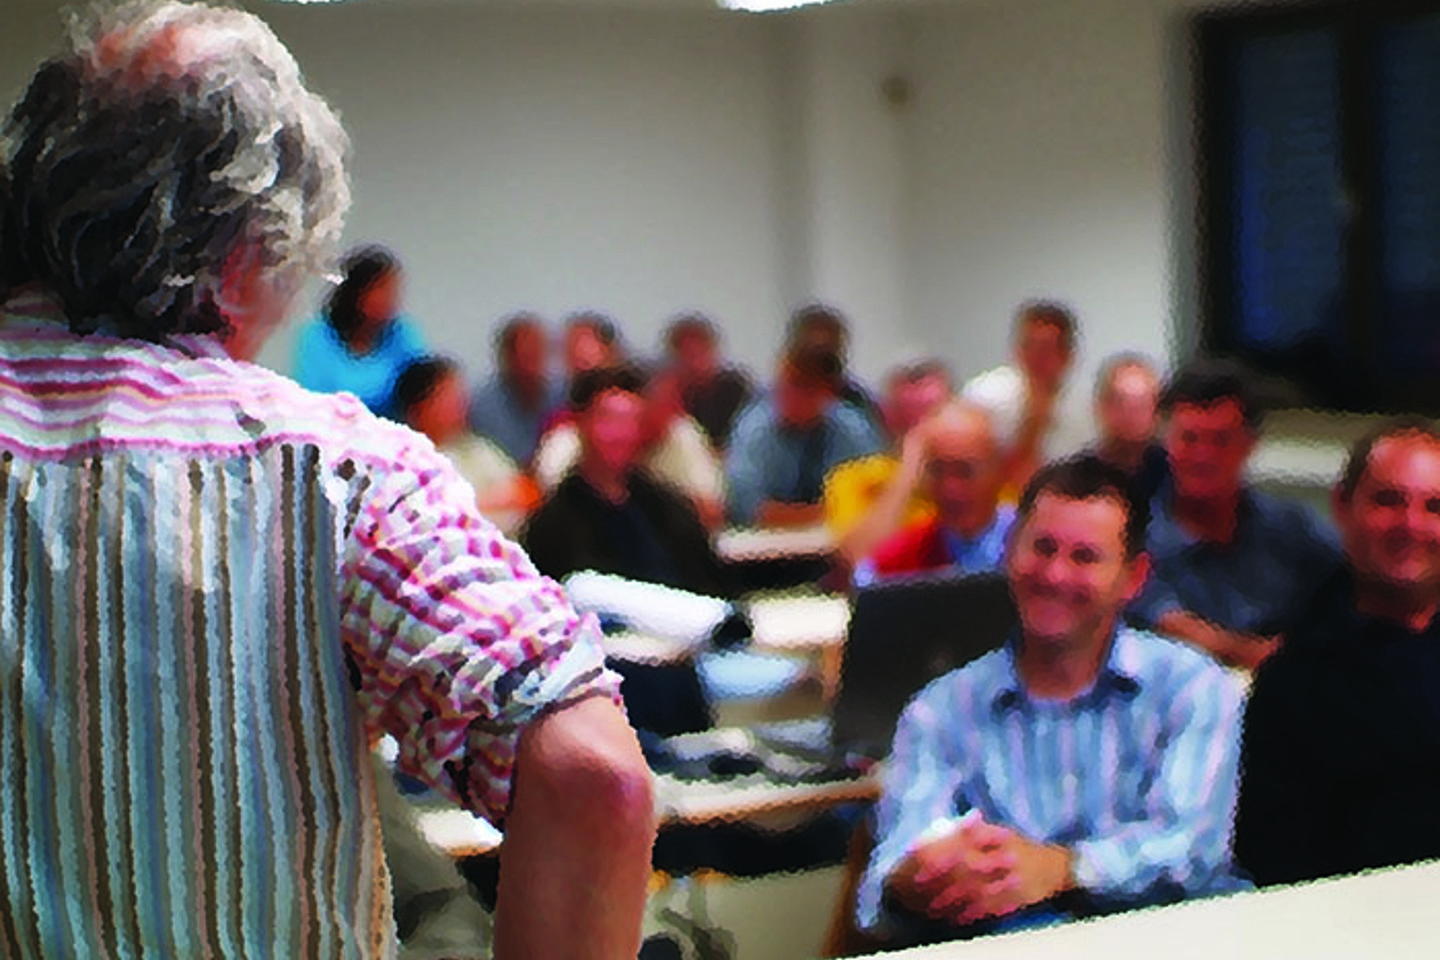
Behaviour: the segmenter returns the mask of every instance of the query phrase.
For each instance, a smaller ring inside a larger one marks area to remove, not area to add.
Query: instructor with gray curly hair
[[[424,438],[374,417],[351,396],[318,396],[249,361],[286,313],[304,279],[330,262],[348,205],[345,136],[325,102],[306,90],[295,62],[261,20],[240,11],[149,0],[77,22],[66,50],[41,66],[6,124],[0,161],[0,781],[0,957],[24,958],[144,956],[391,958],[396,938],[369,750],[382,733],[398,740],[400,768],[504,827],[494,951],[498,956],[635,957],[654,829],[652,786],[600,646],[598,628],[475,510],[471,491]]]

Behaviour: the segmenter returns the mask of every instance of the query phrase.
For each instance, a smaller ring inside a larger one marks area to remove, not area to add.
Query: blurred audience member
[[[625,353],[618,329],[613,320],[597,312],[587,311],[571,315],[565,323],[564,346],[564,359],[566,374],[571,382],[581,374],[597,368],[614,366],[623,360]]]
[[[726,461],[729,519],[737,524],[765,526],[805,526],[823,521],[821,498],[825,476],[840,463],[875,453],[883,444],[874,426],[858,409],[837,399],[843,367],[839,356],[826,346],[798,344],[789,347],[781,360],[772,392],[751,404],[737,419]]]
[[[875,814],[875,847],[857,896],[858,922],[896,946],[970,937],[1244,888],[1233,872],[1228,841],[1235,801],[1242,686],[1236,677],[1192,649],[1121,625],[1120,610],[1145,579],[1144,511],[1123,474],[1089,457],[1043,467],[1022,496],[1005,566],[1021,624],[1005,646],[931,683],[910,702],[898,723]]]
[[[541,319],[534,314],[524,313],[506,318],[496,338],[496,373],[474,393],[469,414],[470,426],[475,432],[491,439],[517,464],[528,466],[532,461],[546,420],[564,404],[564,385],[549,375],[550,337]]]
[[[1347,565],[1319,589],[1304,615],[1289,631],[1285,647],[1256,674],[1245,718],[1235,852],[1240,865],[1261,885],[1295,883],[1440,857],[1440,647],[1440,434],[1432,422],[1409,417],[1382,425],[1355,446],[1332,497],[1345,552]]]
[[[1152,561],[1152,575],[1128,614],[1138,625],[1196,644],[1225,662],[1252,669],[1279,648],[1282,630],[1317,583],[1333,574],[1341,561],[1334,530],[1302,505],[1251,488],[1244,479],[1246,464],[1257,442],[1263,412],[1244,371],[1224,361],[1199,361],[1178,372],[1162,396],[1162,408],[1168,419],[1164,435],[1172,475],[1155,497],[1147,549]]]
[[[532,517],[520,536],[538,570],[558,580],[580,571],[593,571],[724,598],[734,597],[739,586],[715,554],[708,533],[688,497],[656,479],[641,467],[647,418],[643,376],[628,365],[590,370],[576,377],[570,398],[582,449],[576,465]],[[711,710],[693,659],[663,665],[612,660],[611,665],[623,678],[622,692],[632,724],[646,732],[663,737],[707,728],[712,722]]]
[[[540,571],[559,579],[579,570],[593,570],[720,597],[733,597],[736,587],[729,571],[718,560],[690,499],[643,468],[647,412],[644,377],[631,366],[595,369],[579,375],[572,390],[571,403],[580,449],[576,462],[525,527],[521,540]]]
[[[397,415],[391,406],[396,380],[404,366],[426,353],[423,340],[410,320],[401,316],[400,303],[403,275],[399,259],[386,248],[372,245],[351,250],[342,263],[342,279],[331,291],[321,316],[302,329],[298,337],[294,362],[294,377],[302,386],[322,393],[350,392],[374,413],[394,419]]]
[[[963,387],[964,397],[989,409],[1005,455],[1006,498],[1013,499],[1039,465],[1056,453],[1051,448],[1067,374],[1072,364],[1078,333],[1076,320],[1069,308],[1057,302],[1039,301],[1022,304],[1013,323],[1013,361],[975,376]]]
[[[497,445],[470,430],[467,423],[468,398],[462,373],[454,362],[445,358],[433,357],[413,362],[402,371],[397,381],[394,408],[408,425],[427,436],[441,453],[447,456],[460,474],[474,488],[480,511],[507,534],[513,534],[525,517],[539,503],[539,493],[535,485]]]
[[[882,410],[888,435],[893,439],[892,450],[840,464],[826,477],[823,497],[825,521],[838,542],[840,553],[851,565],[868,556],[880,542],[902,527],[934,517],[933,505],[922,489],[918,468],[908,473],[901,471],[906,439],[919,424],[949,399],[953,391],[950,373],[942,361],[931,359],[901,366],[890,374]]]
[[[675,319],[667,329],[665,340],[668,362],[667,376],[675,380],[681,404],[685,412],[698,423],[715,449],[723,450],[727,444],[734,419],[752,396],[753,386],[748,376],[738,368],[722,365],[719,350],[719,333],[709,319],[696,313]]]
[[[1125,472],[1136,484],[1137,493],[1147,502],[1155,495],[1169,475],[1168,457],[1157,437],[1159,422],[1160,377],[1151,363],[1138,353],[1121,353],[1106,359],[1098,376],[1095,395],[1095,414],[1098,437],[1093,453],[1103,461]]]
[[[686,495],[707,527],[718,527],[723,521],[723,475],[720,462],[700,428],[682,409],[675,382],[664,378],[653,378],[645,382],[641,440],[641,462],[650,475]],[[559,421],[545,434],[534,460],[534,474],[542,489],[548,492],[560,484],[582,456],[583,441],[575,417],[579,412],[571,408],[569,417]],[[632,372],[643,379],[643,373],[632,367]]]
[[[909,525],[882,542],[870,558],[857,564],[854,580],[859,587],[879,578],[943,569],[975,574],[1000,569],[1015,512],[998,502],[1002,483],[1002,456],[986,411],[977,405],[957,400],[944,406],[908,435],[896,486],[921,490],[935,509],[932,516]]]
[[[849,326],[844,316],[837,308],[821,303],[809,303],[792,312],[786,340],[787,347],[812,347],[835,354],[839,358],[840,366],[836,391],[838,399],[863,413],[877,430],[883,428],[883,415],[871,391],[849,373]]]

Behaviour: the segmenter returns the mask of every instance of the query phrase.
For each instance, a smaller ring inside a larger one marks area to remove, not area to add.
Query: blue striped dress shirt
[[[1097,902],[1131,906],[1161,895],[1216,893],[1244,886],[1232,873],[1229,840],[1235,802],[1239,728],[1244,695],[1242,681],[1199,651],[1147,633],[1121,628],[1116,632],[1106,661],[1090,690],[1064,703],[1031,698],[1016,672],[1014,642],[931,683],[909,704],[899,722],[876,813],[876,846],[858,893],[857,920],[867,929],[884,930],[890,918],[883,906],[884,883],[934,823],[975,810],[989,822],[1009,827],[1032,839],[1071,848],[1077,884]]]

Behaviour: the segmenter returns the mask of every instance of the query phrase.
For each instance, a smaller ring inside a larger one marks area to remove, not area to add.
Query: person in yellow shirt
[[[934,507],[920,489],[919,450],[906,457],[906,439],[917,425],[949,399],[954,389],[948,368],[940,360],[928,359],[898,367],[888,376],[882,412],[892,443],[892,450],[840,464],[826,478],[823,496],[825,521],[834,536],[841,556],[851,565],[868,555],[875,546],[896,530],[934,515]]]

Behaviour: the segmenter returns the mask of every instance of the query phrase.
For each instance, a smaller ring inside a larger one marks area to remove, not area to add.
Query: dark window
[[[1309,404],[1353,410],[1417,409],[1440,414],[1440,0],[1366,0],[1206,13],[1195,19],[1200,69],[1201,256],[1205,347],[1293,381]]]

